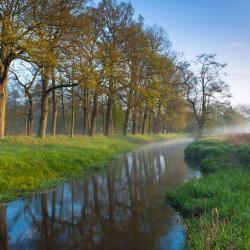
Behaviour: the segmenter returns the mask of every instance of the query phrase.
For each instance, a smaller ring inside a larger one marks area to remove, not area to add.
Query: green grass
[[[71,138],[63,136],[53,137],[47,137],[45,140],[37,137],[8,137],[4,140],[0,141],[0,202],[4,202],[12,200],[18,197],[26,196],[35,191],[44,190],[64,181],[69,178],[78,176],[89,170],[93,170],[105,167],[111,159],[120,154],[131,150],[135,148],[140,144],[165,139],[170,139],[178,137],[177,133],[176,134],[162,135],[157,136],[153,135],[138,136],[113,136],[111,137],[97,136],[93,138],[85,137],[80,137]]]
[[[181,186],[167,192],[167,196],[171,203],[182,212],[187,230],[187,244],[190,249],[250,249],[250,144],[240,145],[230,145],[223,141],[201,140],[190,145],[185,152],[187,158],[192,161],[196,160],[196,164],[199,164],[204,175],[200,180],[192,180]]]

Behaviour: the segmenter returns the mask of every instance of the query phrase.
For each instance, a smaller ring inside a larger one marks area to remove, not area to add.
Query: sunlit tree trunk
[[[42,75],[43,75],[42,84],[43,90],[42,94],[41,109],[40,119],[39,128],[39,132],[38,136],[43,138],[46,136],[46,132],[48,116],[49,100],[48,95],[48,91],[47,93],[49,81],[51,71],[50,67],[46,67],[42,70],[44,71]]]
[[[15,8],[10,7],[11,5],[12,4],[7,2],[4,4],[0,6],[8,6],[9,9],[1,16],[0,17],[0,24],[1,22],[0,29],[0,46],[0,100],[0,139],[4,139],[5,133],[6,112],[7,94],[7,88],[8,80],[9,68],[12,61],[15,57],[15,55],[12,50],[11,47],[11,43],[6,42],[5,44],[4,40],[8,37],[11,37],[13,26],[12,28],[11,11]]]
[[[7,93],[7,84],[8,78],[7,76],[4,76],[0,77],[0,138],[3,139],[4,139],[5,133],[5,119],[6,111]]]

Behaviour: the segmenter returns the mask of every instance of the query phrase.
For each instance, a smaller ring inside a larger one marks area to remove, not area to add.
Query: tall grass
[[[250,144],[240,145],[231,145],[222,141],[216,141],[204,140],[191,144],[186,150],[186,158],[196,160],[201,169],[206,174],[200,179],[192,180],[185,184],[175,189],[168,192],[167,196],[174,206],[179,208],[185,217],[185,222],[187,229],[187,245],[192,249],[250,249],[250,152]]]

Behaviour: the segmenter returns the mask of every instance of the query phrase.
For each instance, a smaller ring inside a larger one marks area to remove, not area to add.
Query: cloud
[[[233,49],[243,47],[247,44],[243,41],[239,41],[235,40],[236,41],[232,41],[227,44],[226,48],[229,49]]]

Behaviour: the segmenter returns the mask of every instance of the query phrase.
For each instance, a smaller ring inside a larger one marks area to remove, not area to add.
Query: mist
[[[213,128],[214,129],[208,129],[205,134],[205,135],[210,136],[228,135],[235,134],[250,133],[250,122],[248,121],[247,121],[243,123],[242,122],[237,124],[229,124]]]

